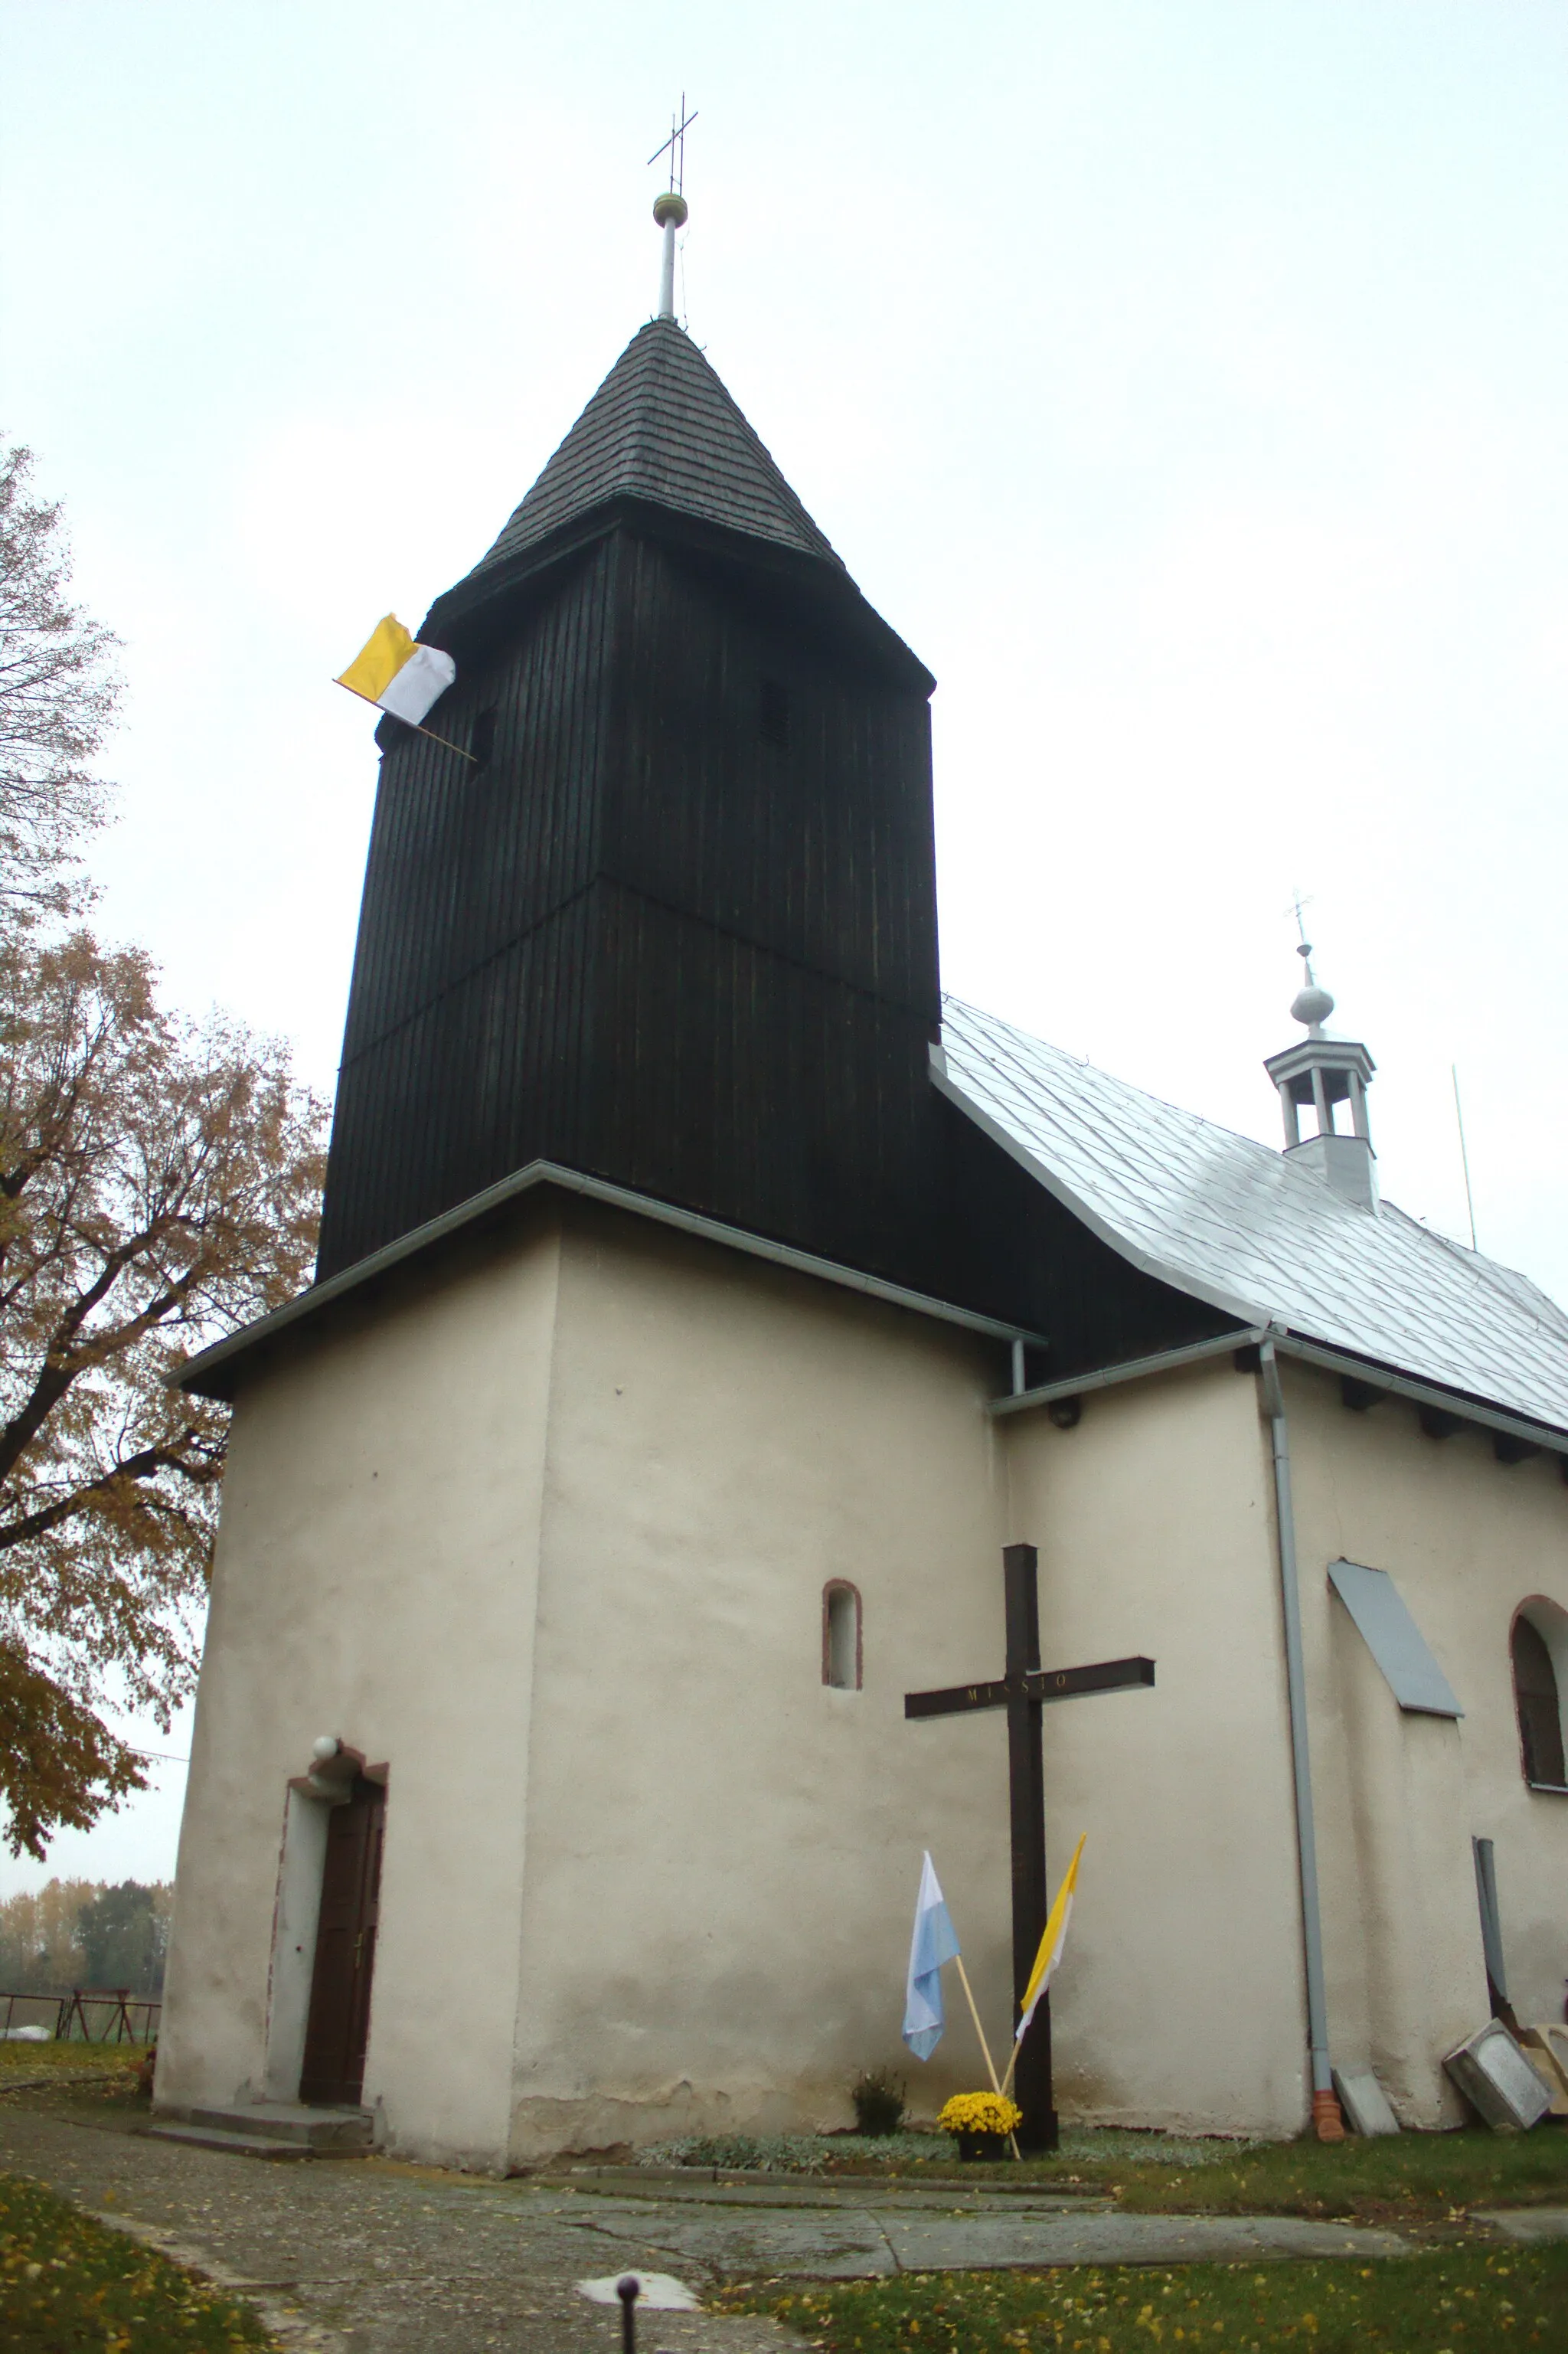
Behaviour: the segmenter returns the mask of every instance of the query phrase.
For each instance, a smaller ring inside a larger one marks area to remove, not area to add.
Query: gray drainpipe
[[[1266,1339],[1259,1346],[1260,1381],[1271,1437],[1294,1784],[1314,2119],[1320,2139],[1340,2139],[1343,2129],[1333,2089],[1328,2029],[1291,1480],[1288,1425],[1274,1343]]]

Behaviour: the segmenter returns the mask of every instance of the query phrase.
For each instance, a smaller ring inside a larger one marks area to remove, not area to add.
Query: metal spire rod
[[[696,111],[686,113],[685,93],[682,93],[679,109],[673,114],[671,137],[647,160],[650,166],[668,151],[670,157],[670,187],[654,200],[653,215],[663,234],[658,318],[674,319],[674,271],[676,231],[688,218],[688,208],[683,196],[684,132],[696,118]]]

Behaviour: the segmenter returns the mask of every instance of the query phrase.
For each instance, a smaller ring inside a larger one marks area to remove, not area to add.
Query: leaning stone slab
[[[1559,2116],[1568,2115],[1568,2026],[1555,2022],[1522,2027],[1518,2040],[1530,2057],[1531,2062],[1552,2091],[1551,2114]]]
[[[1333,2083],[1342,2108],[1353,2132],[1367,2137],[1398,2135],[1399,2123],[1373,2071],[1348,2071],[1333,2070]]]

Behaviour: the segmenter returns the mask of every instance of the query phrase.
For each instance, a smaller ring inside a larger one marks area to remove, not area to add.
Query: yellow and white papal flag
[[[456,679],[456,664],[449,652],[418,642],[395,616],[385,616],[363,649],[335,683],[408,724],[417,727],[439,697]]]
[[[1080,1858],[1087,1833],[1081,1836],[1049,1914],[1035,1961],[1026,1989],[1014,2041],[1021,2041],[1031,2022],[1037,2005],[1047,1989],[1061,1957],[1072,1908]]]

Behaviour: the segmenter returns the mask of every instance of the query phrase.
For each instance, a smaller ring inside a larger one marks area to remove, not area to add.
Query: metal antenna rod
[[[1478,1249],[1473,1198],[1457,1066],[1456,1063],[1450,1066],[1469,1225],[1471,1247],[1474,1252]]]

